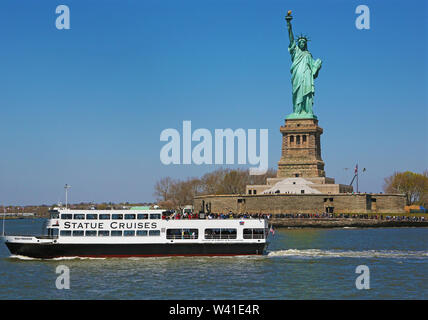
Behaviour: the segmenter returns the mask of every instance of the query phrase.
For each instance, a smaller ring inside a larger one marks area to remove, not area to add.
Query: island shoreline
[[[342,228],[346,227],[353,228],[376,228],[399,227],[428,227],[428,221],[394,221],[388,220],[366,219],[345,218],[343,219],[329,219],[287,218],[273,218],[268,222],[275,228]]]

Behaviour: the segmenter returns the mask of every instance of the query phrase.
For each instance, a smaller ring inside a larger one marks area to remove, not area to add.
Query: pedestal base
[[[287,118],[284,125],[280,129],[283,136],[282,145],[282,154],[278,165],[277,178],[296,177],[325,177],[324,164],[321,157],[321,152],[320,137],[323,132],[322,128],[318,126],[318,119],[299,119]]]

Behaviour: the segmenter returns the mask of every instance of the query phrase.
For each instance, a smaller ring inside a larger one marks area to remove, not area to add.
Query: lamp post
[[[3,214],[4,212],[3,216],[3,220],[2,233],[3,238],[5,234],[5,222],[6,212],[6,208],[7,207],[3,206],[3,212],[4,210]]]

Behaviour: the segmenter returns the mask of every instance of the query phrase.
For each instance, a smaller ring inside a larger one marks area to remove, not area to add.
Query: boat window
[[[98,231],[98,236],[109,236],[109,231],[101,230],[103,231]]]
[[[244,229],[243,232],[243,238],[246,239],[264,239],[265,237],[265,229],[261,228],[254,228],[252,229]]]
[[[57,212],[53,212],[50,214],[50,218],[53,219],[58,219],[59,217],[59,213]]]
[[[252,229],[251,229],[245,228],[247,229],[243,229],[243,238],[246,239],[251,239],[252,237]]]
[[[115,231],[111,231],[111,236],[122,236],[122,231],[114,230]]]
[[[161,219],[161,214],[150,214],[150,219]]]
[[[100,214],[99,217],[100,220],[109,220],[110,218],[110,214]]]
[[[84,235],[84,231],[82,230],[73,230],[73,231],[72,235],[75,236],[82,236]]]
[[[72,214],[61,214],[61,219],[67,220],[65,219],[69,220],[67,219],[72,219]]]
[[[96,214],[87,214],[86,217],[87,220],[94,220],[98,219],[98,215]]]
[[[237,230],[235,229],[221,229],[221,239],[236,239],[237,237]]]
[[[60,233],[61,236],[71,236],[71,230],[61,230]]]
[[[137,219],[148,219],[148,214],[138,214],[137,217]]]
[[[149,230],[149,236],[160,236],[160,230]]]
[[[125,219],[135,219],[136,217],[136,215],[134,214],[125,214]]]
[[[220,239],[220,229],[205,229],[205,239]]]
[[[236,239],[237,235],[237,233],[236,229],[205,229],[205,239]]]
[[[253,230],[253,239],[264,239],[264,234],[265,230],[262,228],[256,228],[254,229]]]
[[[167,236],[166,234],[167,239],[198,239],[198,229],[167,229]]]
[[[74,214],[74,219],[82,220],[85,219],[85,215],[83,214]]]
[[[182,229],[167,229],[166,232],[167,236],[166,234],[167,239],[182,239]]]
[[[97,231],[95,230],[89,230],[85,232],[85,236],[97,236]]]
[[[183,239],[198,239],[198,229],[183,229]]]
[[[135,231],[133,230],[125,230],[124,232],[124,236],[135,236]]]
[[[136,236],[146,236],[148,235],[148,231],[146,230],[137,230],[136,234],[138,235]]]
[[[112,219],[118,220],[123,219],[123,214],[112,214]]]

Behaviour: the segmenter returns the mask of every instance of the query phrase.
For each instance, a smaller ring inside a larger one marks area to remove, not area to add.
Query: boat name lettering
[[[121,230],[130,229],[157,229],[157,222],[110,222],[110,229],[117,229]],[[104,222],[72,222],[66,221],[68,222],[64,222],[64,229],[99,229],[101,230],[106,228]]]
[[[112,229],[156,229],[157,227],[157,223],[155,222],[129,222],[111,222],[110,227]]]

